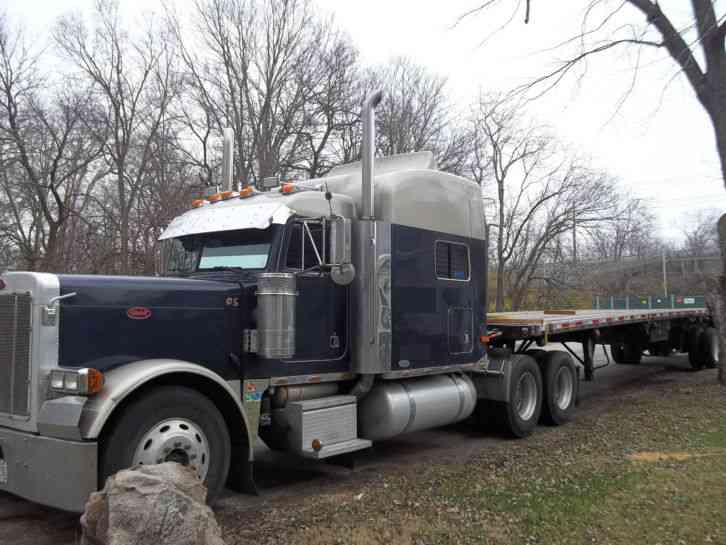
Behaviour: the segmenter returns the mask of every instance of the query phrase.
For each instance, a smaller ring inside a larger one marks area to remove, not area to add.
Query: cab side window
[[[322,260],[323,254],[323,248],[322,225],[314,223],[308,223],[307,225],[316,247],[314,247],[310,237],[306,231],[302,223],[294,223],[292,227],[288,241],[287,253],[285,265],[287,269],[302,270],[307,269],[319,264],[316,254],[316,248]]]

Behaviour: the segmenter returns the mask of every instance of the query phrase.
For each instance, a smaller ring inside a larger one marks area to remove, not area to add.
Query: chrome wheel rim
[[[574,380],[570,369],[566,365],[559,368],[556,374],[554,383],[555,387],[554,397],[556,406],[561,410],[566,410],[570,405],[573,397],[574,389]]]
[[[133,465],[152,465],[172,461],[193,468],[201,480],[205,479],[208,472],[210,459],[209,444],[205,435],[199,426],[190,420],[182,418],[172,418],[159,422],[146,432],[137,446],[133,459]]]
[[[531,372],[525,372],[520,377],[517,383],[515,398],[515,405],[518,416],[523,420],[527,421],[531,419],[535,411],[537,403],[537,381]]]

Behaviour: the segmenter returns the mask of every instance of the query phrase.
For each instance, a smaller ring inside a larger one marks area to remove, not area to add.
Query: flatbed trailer
[[[645,350],[652,356],[668,356],[677,352],[688,352],[691,365],[697,369],[711,366],[716,358],[706,353],[711,345],[703,338],[712,322],[707,308],[689,308],[687,309],[585,310],[537,310],[493,313],[488,315],[487,322],[490,329],[490,345],[494,347],[505,347],[517,353],[524,353],[534,345],[542,346],[548,343],[560,343],[584,366],[585,380],[593,380],[595,368],[593,361],[594,350],[597,344],[609,344],[616,363],[639,363]],[[570,349],[567,342],[582,343],[582,359]]]

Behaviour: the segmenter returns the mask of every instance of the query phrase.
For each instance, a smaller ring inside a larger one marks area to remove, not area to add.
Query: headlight
[[[59,392],[81,395],[91,395],[97,393],[103,388],[104,382],[103,374],[98,370],[91,368],[84,368],[80,369],[59,369],[51,371],[50,384],[50,389]]]

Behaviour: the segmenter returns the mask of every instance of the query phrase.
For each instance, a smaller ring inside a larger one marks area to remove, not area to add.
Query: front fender
[[[253,432],[249,424],[248,417],[243,407],[240,397],[240,392],[236,392],[229,383],[217,374],[202,366],[194,363],[172,359],[149,359],[139,361],[119,367],[104,373],[105,381],[104,387],[101,392],[88,399],[83,408],[80,419],[80,430],[82,438],[92,440],[98,438],[104,426],[115,409],[130,395],[143,385],[162,376],[172,374],[182,374],[193,375],[207,379],[214,382],[224,390],[234,402],[239,411],[247,438],[250,446],[254,444]],[[250,447],[250,461],[253,451]]]

